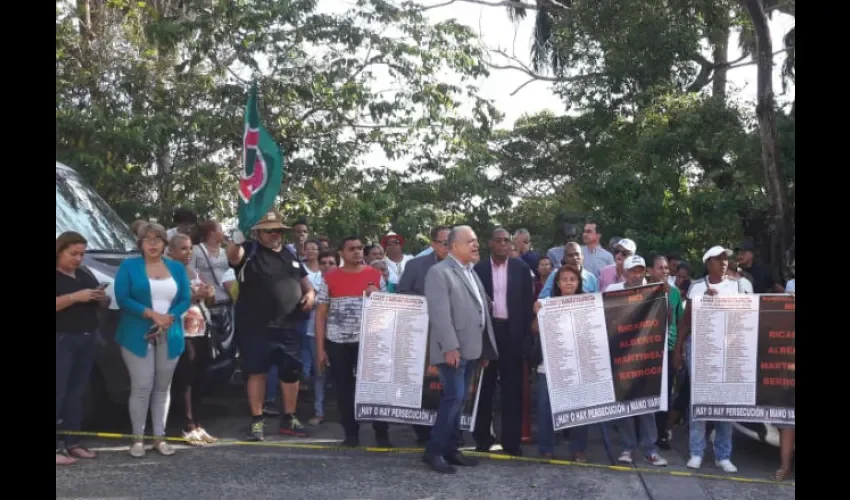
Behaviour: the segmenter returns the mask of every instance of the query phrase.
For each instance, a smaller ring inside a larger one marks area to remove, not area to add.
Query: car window
[[[87,251],[132,252],[137,250],[134,238],[128,226],[94,190],[84,183],[80,176],[73,170],[57,162],[56,177],[56,236],[66,231],[75,231],[83,235],[88,242]]]

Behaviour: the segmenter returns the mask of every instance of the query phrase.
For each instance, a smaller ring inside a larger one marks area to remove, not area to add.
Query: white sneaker
[[[141,458],[145,456],[145,450],[143,442],[136,442],[131,445],[129,452],[130,455],[136,458]]]
[[[646,458],[653,466],[657,466],[662,467],[668,465],[668,461],[659,455],[658,454],[654,454],[646,457]]]
[[[698,469],[700,468],[702,464],[703,458],[699,456],[691,456],[687,463],[686,462],[686,467],[692,469]]]
[[[187,444],[194,446],[202,446],[206,444],[203,436],[198,429],[194,429],[191,431],[182,433],[183,438],[186,440]]]
[[[623,452],[622,452],[618,459],[619,464],[620,463],[627,464],[632,464],[633,462],[632,456],[631,452],[625,451]]]
[[[730,473],[734,473],[738,471],[737,467],[728,459],[724,459],[715,462],[715,465],[723,470],[723,472]]]

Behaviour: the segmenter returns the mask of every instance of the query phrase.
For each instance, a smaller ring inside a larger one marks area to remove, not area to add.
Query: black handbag
[[[207,335],[210,340],[211,359],[216,360],[231,349],[235,332],[233,302],[229,297],[226,302],[216,304],[207,308],[209,312],[209,317],[207,323]],[[216,276],[215,272],[205,248],[201,245],[201,251],[208,265],[216,287],[227,293],[227,291],[221,284]]]

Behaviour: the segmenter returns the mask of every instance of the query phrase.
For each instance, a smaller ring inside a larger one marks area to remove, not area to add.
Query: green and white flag
[[[253,82],[245,112],[245,124],[243,142],[243,159],[239,182],[238,228],[242,233],[247,235],[251,228],[274,206],[276,198],[280,191],[283,175],[283,157],[280,149],[266,129],[261,125],[257,104],[257,85]]]

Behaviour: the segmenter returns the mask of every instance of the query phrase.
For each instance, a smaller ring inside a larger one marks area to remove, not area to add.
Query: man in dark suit
[[[396,293],[425,296],[425,278],[429,270],[436,264],[444,259],[449,253],[448,243],[449,227],[445,226],[437,226],[431,230],[431,247],[433,252],[413,259],[407,263],[396,289]],[[413,429],[416,434],[418,445],[423,446],[427,443],[430,433],[430,426],[414,425]]]
[[[497,376],[501,389],[502,430],[501,443],[505,453],[520,457],[522,417],[523,346],[525,337],[531,335],[530,329],[533,317],[533,285],[528,266],[522,260],[508,256],[511,240],[510,233],[502,228],[495,228],[489,242],[490,258],[475,265],[474,270],[480,278],[490,302],[493,327],[499,353],[499,359],[490,363],[483,376],[481,384],[477,418],[473,434],[479,451],[488,452],[495,441],[490,432],[493,412],[493,397]]]

